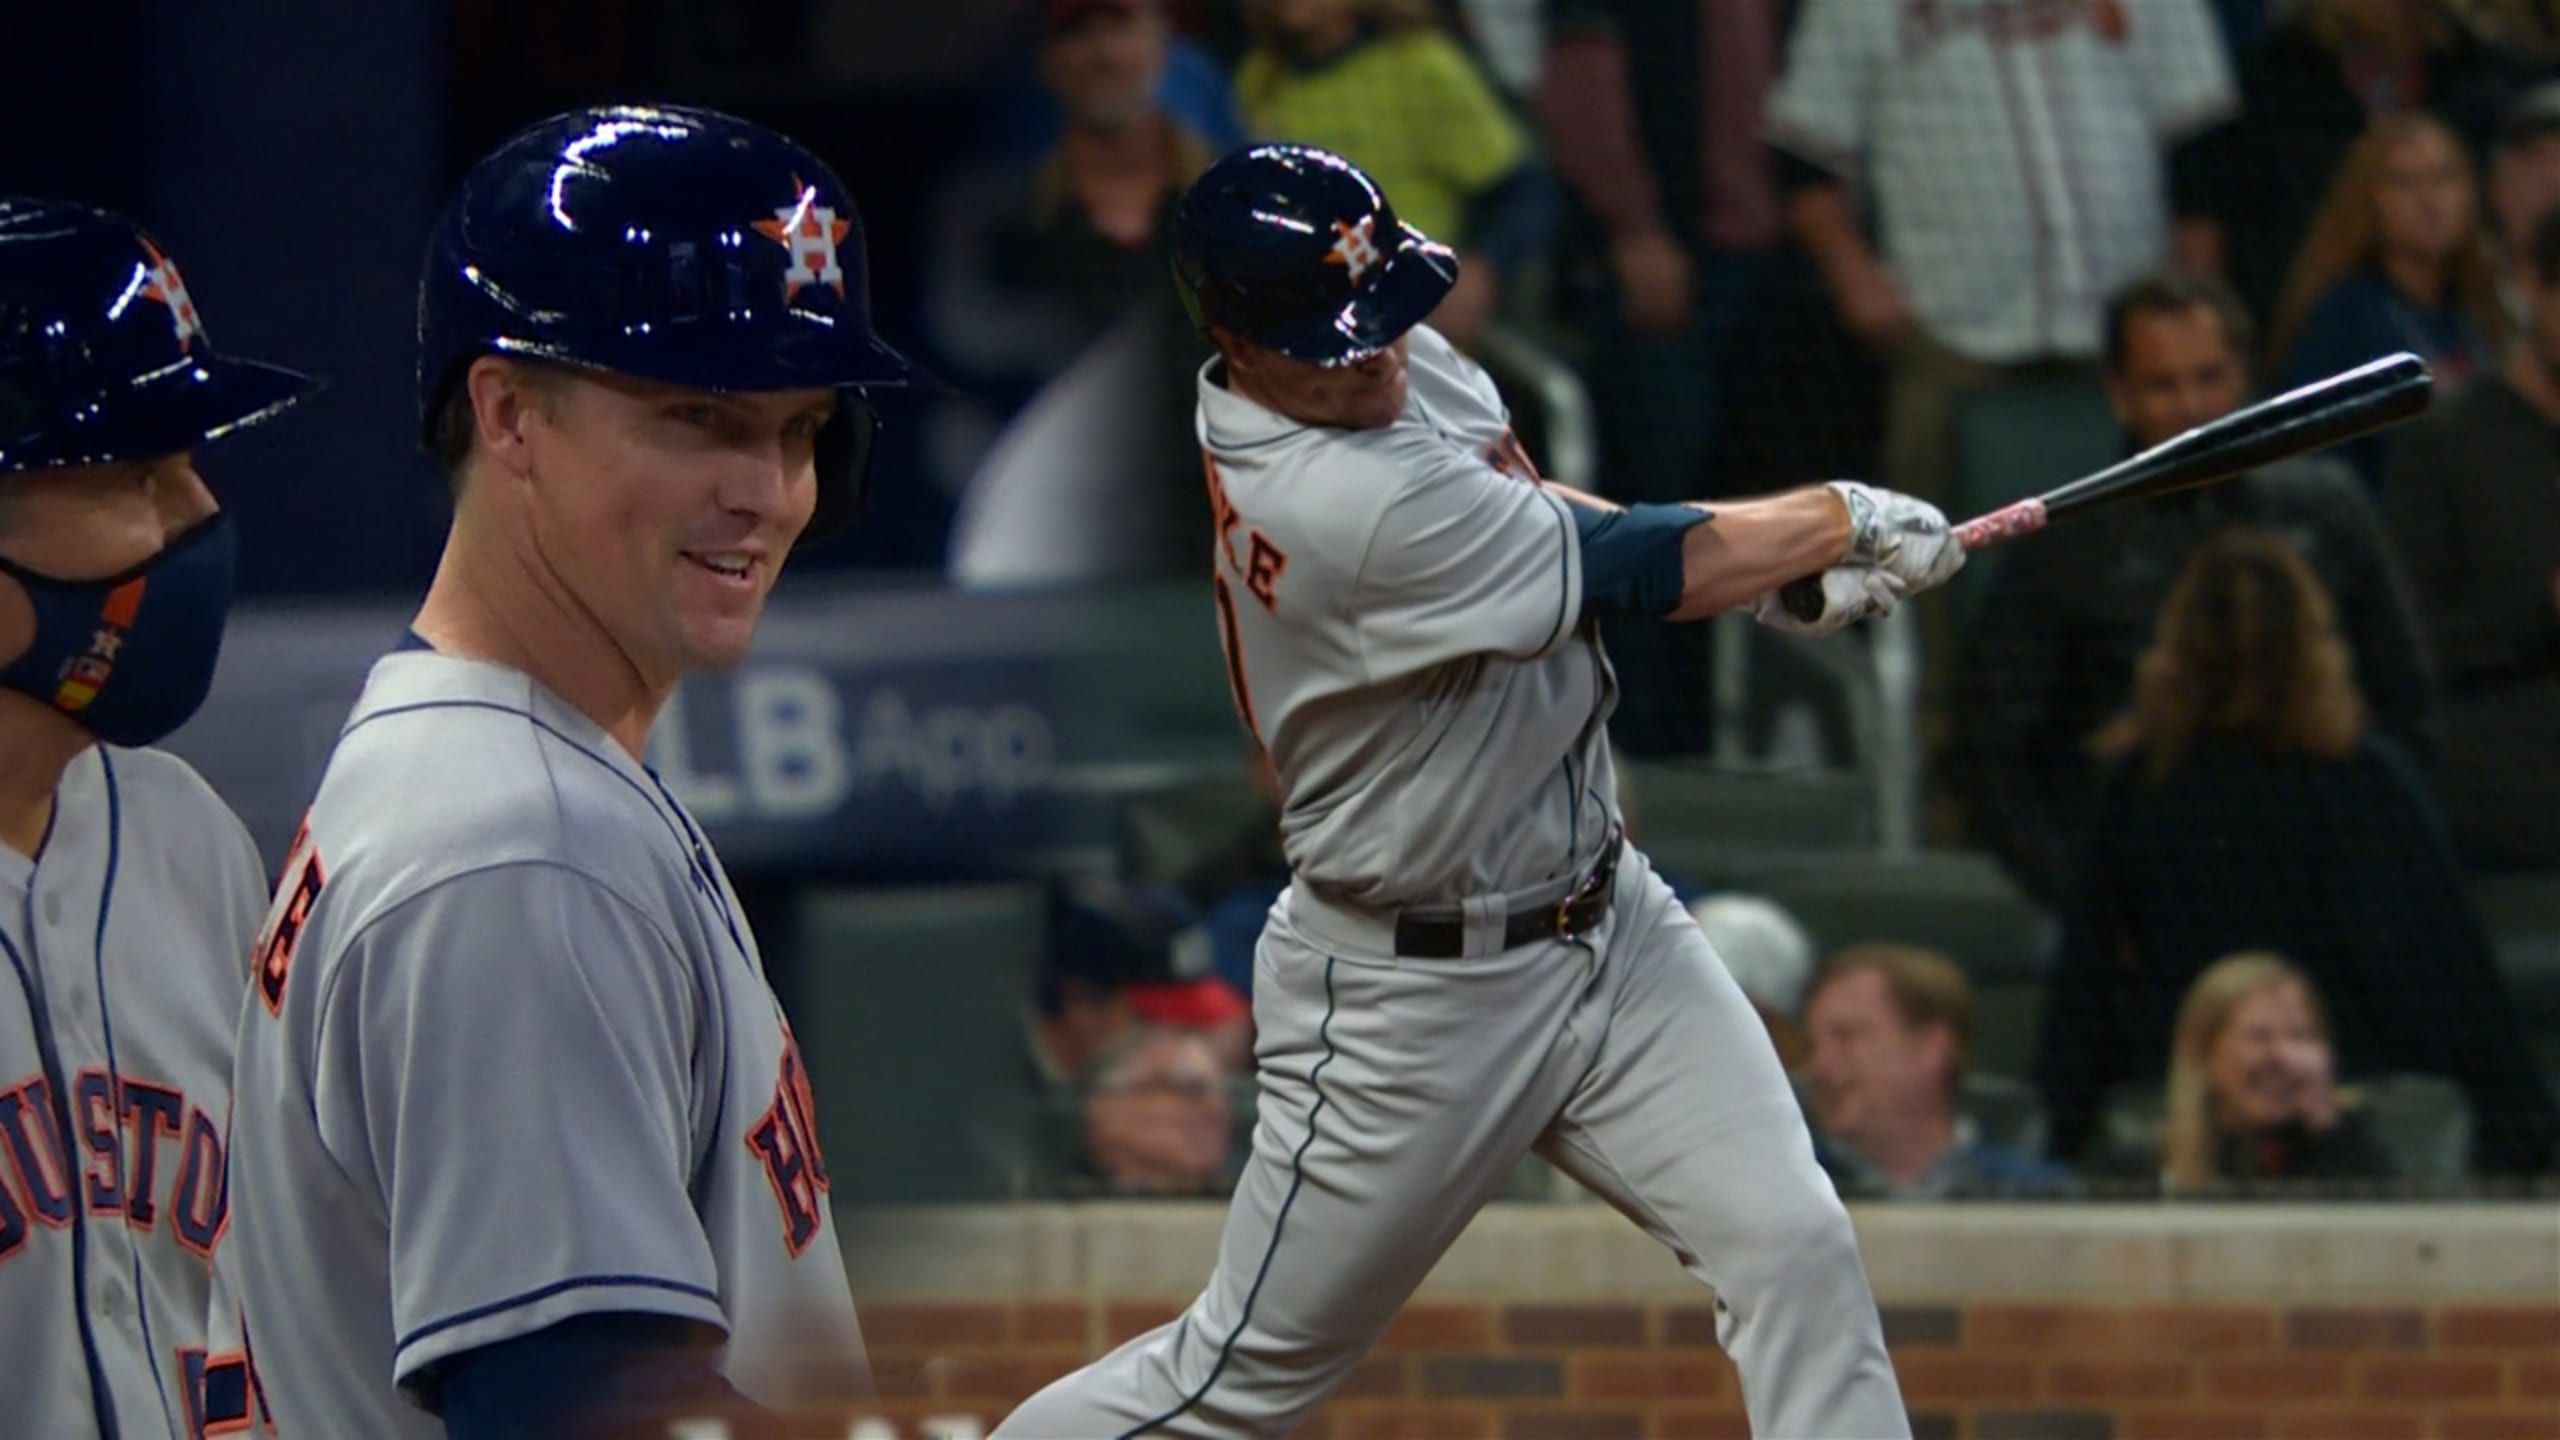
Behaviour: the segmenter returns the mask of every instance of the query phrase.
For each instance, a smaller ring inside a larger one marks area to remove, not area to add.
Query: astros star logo
[[[1333,224],[1338,238],[1328,253],[1327,262],[1345,265],[1350,280],[1355,283],[1361,280],[1367,270],[1380,263],[1383,257],[1374,242],[1375,216],[1365,216],[1356,224],[1338,221]]]
[[[844,273],[839,261],[838,246],[852,228],[851,221],[839,218],[833,207],[819,204],[817,191],[794,177],[793,182],[799,193],[795,204],[774,210],[772,219],[752,222],[753,228],[786,247],[792,258],[792,267],[785,272],[786,301],[807,285],[826,283],[841,298],[844,293]]]
[[[141,243],[151,263],[146,273],[146,281],[139,293],[164,305],[170,312],[176,336],[182,350],[191,350],[193,342],[206,337],[199,316],[176,265],[146,238]]]

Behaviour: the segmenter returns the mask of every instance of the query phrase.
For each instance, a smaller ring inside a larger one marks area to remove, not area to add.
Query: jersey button
[[[49,926],[58,926],[61,922],[63,906],[61,895],[59,891],[45,893],[41,902],[44,922]]]
[[[103,1280],[99,1288],[99,1309],[102,1314],[115,1318],[121,1318],[127,1311],[129,1301],[125,1285],[118,1279],[111,1276]]]

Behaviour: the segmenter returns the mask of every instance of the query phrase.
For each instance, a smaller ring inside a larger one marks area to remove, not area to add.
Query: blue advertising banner
[[[941,588],[817,587],[778,595],[749,660],[734,672],[686,680],[659,718],[647,758],[699,818],[733,871],[895,874],[997,868],[1040,853],[1107,843],[1113,800],[1201,765],[1230,765],[1240,736],[1224,706],[1213,633],[1197,595],[965,594]],[[243,817],[270,860],[282,855],[371,663],[402,640],[408,607],[246,606],[234,618],[208,705],[169,745],[197,766]]]

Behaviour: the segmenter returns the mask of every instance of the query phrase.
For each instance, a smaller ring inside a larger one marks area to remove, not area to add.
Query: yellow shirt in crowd
[[[1298,69],[1265,46],[1247,53],[1236,74],[1236,88],[1249,130],[1259,139],[1311,144],[1335,151],[1365,169],[1380,185],[1401,219],[1443,243],[1458,244],[1466,202],[1519,164],[1527,153],[1527,137],[1464,50],[1443,32],[1424,27],[1370,38],[1316,69]]]

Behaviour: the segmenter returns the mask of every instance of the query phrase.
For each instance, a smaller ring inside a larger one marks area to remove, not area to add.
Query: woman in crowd
[[[2173,161],[2180,264],[2225,276],[2260,317],[2270,314],[2325,191],[2354,142],[2377,117],[2420,110],[2448,122],[2474,157],[2483,154],[2507,100],[2536,78],[2537,62],[2511,46],[2533,30],[2489,12],[2511,0],[2297,0],[2278,6],[2255,0],[2265,11],[2266,30],[2242,48],[2237,67],[2241,112],[2180,148]]]
[[[2415,351],[2431,363],[2440,393],[2456,388],[2474,372],[2494,364],[2503,337],[2504,319],[2470,162],[2451,128],[2419,111],[2379,118],[2350,150],[2294,264],[2274,317],[2269,346],[2271,371],[2287,389],[2396,351]],[[2382,440],[2369,436],[2343,449],[2370,486],[2380,487]]]
[[[1560,201],[1533,155],[1529,133],[1493,89],[1469,53],[1438,26],[1432,0],[1247,0],[1245,14],[1255,41],[1237,68],[1236,87],[1249,130],[1259,139],[1318,145],[1341,154],[1370,173],[1395,203],[1399,218],[1460,251],[1462,274],[1429,322],[1465,348],[1494,312],[1501,280],[1535,256],[1554,230]]]
[[[2132,706],[2097,742],[2108,760],[2064,919],[2064,940],[2040,1035],[2036,1077],[2052,1109],[2058,1154],[2077,1156],[2091,1136],[2101,1098],[2118,1082],[2158,1077],[2181,996],[2210,964],[2237,951],[2274,950],[2289,956],[2332,1002],[2338,1053],[2351,1068],[2439,1073],[2464,1088],[2480,1124],[2474,1167],[2491,1174],[2538,1175],[2552,1167],[2560,1116],[2532,1061],[2483,928],[2469,907],[2440,817],[2414,767],[2371,727],[2325,592],[2292,543],[2273,532],[2236,528],[2203,543],[2165,601],[2155,642],[2140,663]]]
[[[2313,985],[2297,968],[2271,952],[2248,952],[2222,959],[2198,977],[2179,1011],[2167,1086],[2167,1104],[2158,1162],[2163,1187],[2170,1194],[2196,1194],[2251,1183],[2381,1180],[2394,1172],[2359,1095],[2336,1087],[2327,1023]]]

